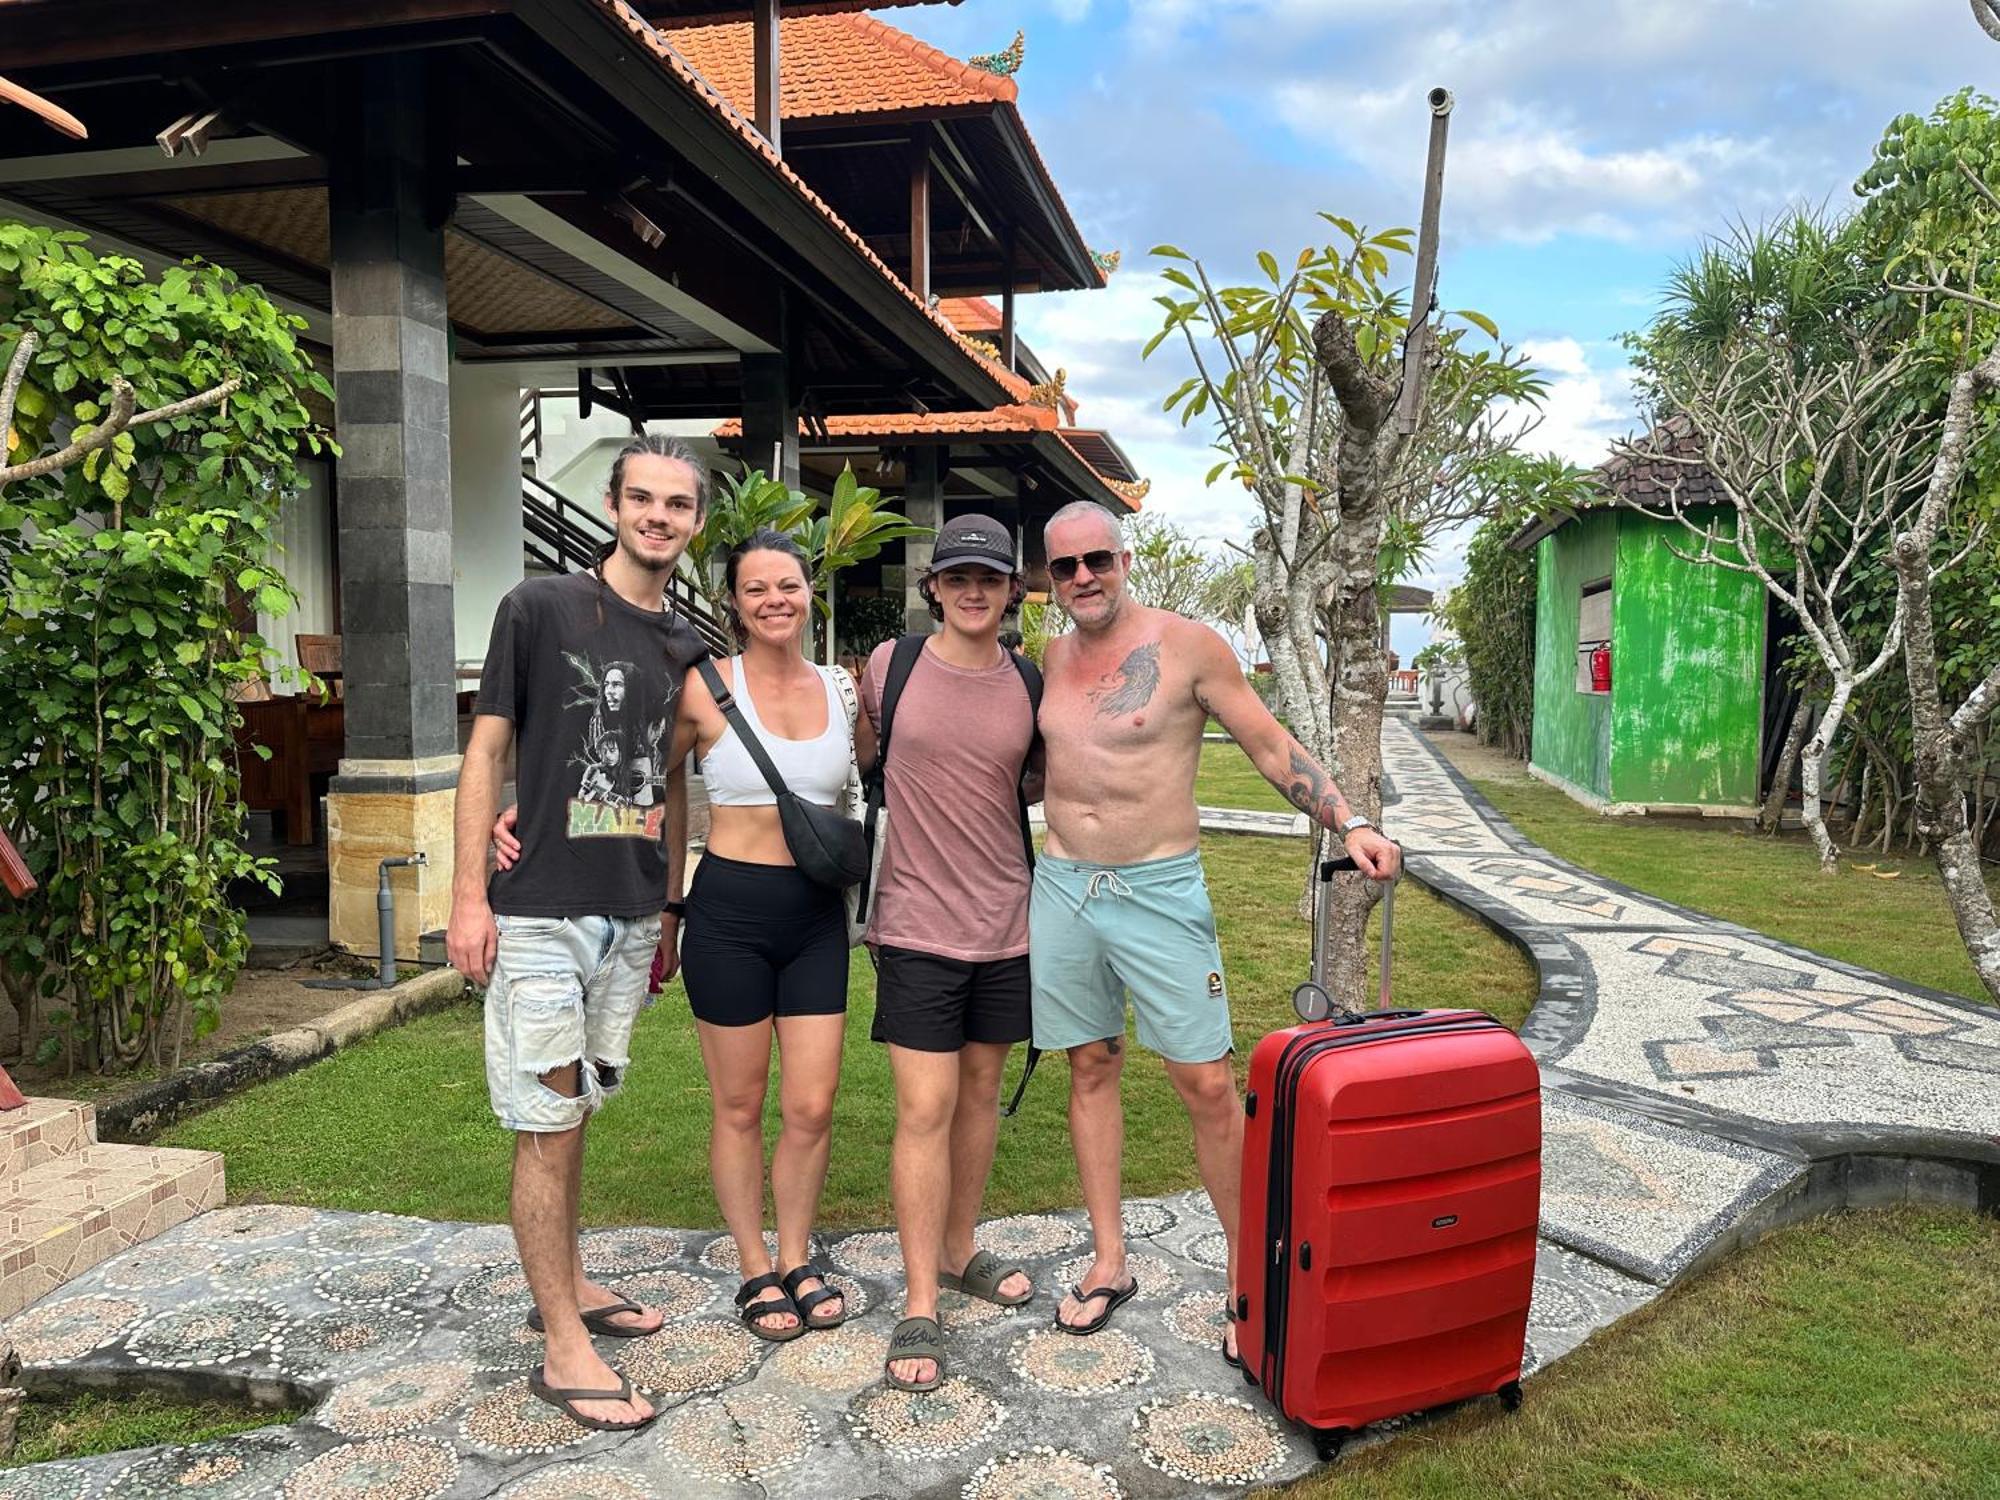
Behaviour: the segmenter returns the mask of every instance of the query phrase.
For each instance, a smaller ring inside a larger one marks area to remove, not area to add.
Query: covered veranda
[[[0,70],[88,121],[90,139],[67,143],[20,110],[0,119],[0,212],[77,227],[157,265],[195,254],[232,268],[307,319],[309,341],[334,376],[339,456],[286,517],[286,565],[305,602],[298,617],[260,623],[288,664],[299,664],[298,637],[335,637],[337,692],[295,772],[331,761],[326,813],[332,940],[373,953],[376,866],[386,855],[425,854],[425,866],[399,872],[398,950],[408,956],[448,912],[462,670],[481,655],[493,605],[523,574],[520,389],[575,381],[580,366],[605,370],[612,394],[637,371],[701,387],[708,418],[738,417],[779,456],[805,402],[836,409],[988,409],[1008,396],[996,373],[855,234],[633,8],[610,0],[357,0],[284,6],[226,2],[169,19],[125,0],[0,0]],[[688,1],[649,8],[681,17],[749,17],[752,6]]]

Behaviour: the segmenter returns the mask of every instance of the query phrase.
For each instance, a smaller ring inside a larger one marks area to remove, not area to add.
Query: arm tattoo
[[[1334,825],[1337,808],[1342,798],[1331,777],[1292,739],[1289,743],[1289,767],[1291,779],[1283,791],[1289,801],[1319,824],[1329,827]]]
[[[1159,684],[1160,676],[1158,643],[1149,643],[1133,650],[1117,669],[1115,686],[1100,686],[1086,695],[1097,704],[1099,716],[1113,716],[1138,712],[1150,702]]]

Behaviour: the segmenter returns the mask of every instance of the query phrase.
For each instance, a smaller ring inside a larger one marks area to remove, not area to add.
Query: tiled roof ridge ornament
[[[1066,368],[1059,367],[1051,380],[1031,386],[1025,397],[1026,404],[1038,405],[1056,409],[1060,408],[1066,396]]]
[[[1107,275],[1116,272],[1122,260],[1122,250],[1103,252],[1091,250],[1091,258],[1098,269]]]
[[[1025,29],[1017,29],[1016,36],[1008,48],[1001,52],[971,56],[966,60],[970,67],[1004,78],[1014,76],[1023,64],[1025,53]]]
[[[987,339],[967,335],[964,340],[970,347],[987,359],[997,364],[1001,362],[1001,352],[998,345]]]
[[[1108,488],[1136,505],[1147,497],[1150,492],[1152,481],[1148,478],[1131,481],[1124,481],[1106,477],[1102,480]]]

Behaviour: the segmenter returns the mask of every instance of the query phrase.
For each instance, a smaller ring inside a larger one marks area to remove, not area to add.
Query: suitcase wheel
[[[1340,1452],[1350,1434],[1350,1430],[1345,1428],[1314,1430],[1312,1434],[1317,1460],[1323,1463],[1332,1461]]]
[[[1517,1380],[1504,1385],[1498,1390],[1497,1394],[1505,1409],[1511,1412],[1519,1410],[1523,1401],[1523,1393],[1521,1385]]]

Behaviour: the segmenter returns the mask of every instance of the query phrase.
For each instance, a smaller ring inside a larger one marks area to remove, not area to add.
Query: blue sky
[[[1619,333],[1643,325],[1673,264],[1708,236],[1799,202],[1842,206],[1887,122],[1969,84],[2000,90],[2000,49],[1981,33],[1962,0],[1430,0],[969,0],[879,13],[958,57],[1005,48],[1018,26],[1028,33],[1020,106],[1086,239],[1125,257],[1108,290],[1024,298],[1022,331],[1049,365],[1065,365],[1085,423],[1111,427],[1155,484],[1147,504],[1208,538],[1243,538],[1253,517],[1240,491],[1204,488],[1206,433],[1183,431],[1157,407],[1182,374],[1166,353],[1142,364],[1138,350],[1157,323],[1153,244],[1175,242],[1232,279],[1250,279],[1259,247],[1285,260],[1311,240],[1316,209],[1376,225],[1415,224],[1425,143],[1424,91],[1441,83],[1456,95],[1445,189],[1441,302],[1483,310],[1552,377],[1551,399],[1532,443],[1593,464],[1632,420]],[[1433,584],[1454,576],[1459,549],[1452,538],[1438,548]],[[1407,652],[1424,634],[1415,621],[1399,622],[1398,645]]]

